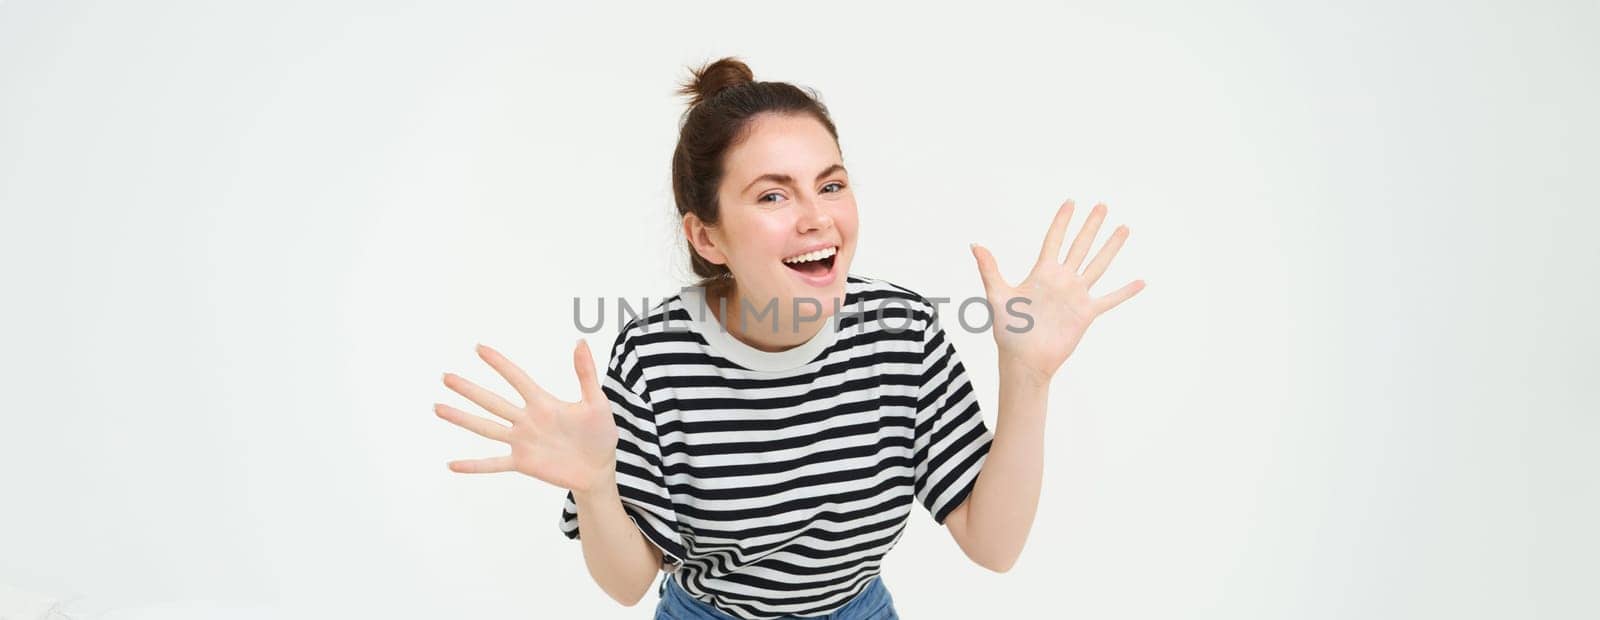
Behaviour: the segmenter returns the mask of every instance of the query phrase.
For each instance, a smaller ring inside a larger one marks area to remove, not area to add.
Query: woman
[[[986,427],[960,358],[947,339],[933,301],[890,282],[848,273],[858,239],[857,213],[834,124],[814,95],[786,83],[757,81],[744,63],[727,57],[697,70],[682,92],[692,97],[672,163],[674,192],[693,268],[702,279],[620,329],[604,377],[598,377],[586,342],[579,340],[573,358],[583,395],[576,403],[555,399],[498,352],[480,345],[479,353],[526,401],[522,407],[450,373],[444,383],[510,425],[436,404],[439,417],[512,448],[509,456],[451,462],[451,470],[464,473],[517,471],[569,490],[559,526],[568,537],[580,539],[588,572],[607,593],[626,606],[638,603],[659,571],[666,571],[656,618],[896,618],[893,603],[879,574],[882,559],[898,540],[914,504],[921,504],[973,561],[996,572],[1008,571],[1021,552],[1037,506],[1042,468],[1044,419],[1049,382],[1094,319],[1144,288],[1139,280],[1101,298],[1088,294],[1129,234],[1119,226],[1087,266],[1083,263],[1106,212],[1096,205],[1062,261],[1059,254],[1074,206],[1068,201],[1056,213],[1031,274],[1018,286],[1006,283],[987,249],[972,246],[990,309],[999,362],[999,412],[994,433]]]

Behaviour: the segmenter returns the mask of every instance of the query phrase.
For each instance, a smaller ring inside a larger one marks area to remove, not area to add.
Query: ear
[[[683,215],[683,227],[684,233],[693,250],[703,258],[713,264],[723,265],[727,263],[727,256],[721,251],[719,236],[714,228],[708,226],[693,213]]]

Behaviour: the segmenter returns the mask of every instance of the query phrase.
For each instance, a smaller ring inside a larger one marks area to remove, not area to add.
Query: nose
[[[832,216],[821,202],[814,198],[800,200],[801,210],[797,224],[800,234],[816,230],[825,230],[833,225]]]

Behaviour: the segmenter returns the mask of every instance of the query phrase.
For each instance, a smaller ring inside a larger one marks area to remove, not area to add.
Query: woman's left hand
[[[1061,205],[1047,233],[1037,261],[1030,273],[1020,284],[1013,286],[1004,280],[993,256],[986,248],[973,243],[972,249],[993,315],[993,332],[1002,366],[1008,364],[1042,382],[1047,382],[1075,349],[1094,319],[1132,297],[1144,288],[1144,280],[1136,280],[1102,297],[1091,297],[1089,290],[1106,270],[1129,234],[1127,226],[1119,226],[1081,273],[1080,268],[1106,215],[1105,204],[1094,206],[1070,247],[1064,262],[1059,259],[1061,245],[1074,209],[1074,203],[1069,200]]]

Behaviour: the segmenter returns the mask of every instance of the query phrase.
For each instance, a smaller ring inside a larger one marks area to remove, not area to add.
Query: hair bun
[[[705,65],[698,69],[691,69],[691,78],[681,86],[678,92],[691,97],[690,106],[694,106],[713,97],[718,93],[729,88],[753,82],[754,78],[752,71],[745,63],[734,57],[725,57]]]

